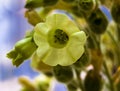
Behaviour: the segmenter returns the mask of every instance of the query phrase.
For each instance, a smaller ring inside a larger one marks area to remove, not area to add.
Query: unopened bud
[[[69,66],[62,66],[58,65],[54,67],[53,68],[53,73],[55,77],[58,81],[66,83],[72,80],[73,79],[73,75],[72,68]]]
[[[28,20],[28,22],[34,26],[39,23],[42,22],[43,22],[43,21],[39,15],[35,10],[29,10],[25,12],[25,16]]]
[[[89,26],[91,30],[92,31],[97,34],[101,34],[105,32],[108,24],[108,21],[106,17],[103,12],[99,9],[98,9],[94,11],[90,14],[90,15],[87,20]]]
[[[93,70],[92,70],[88,71],[88,72],[85,78],[84,83],[85,91],[101,91],[102,85],[102,79],[100,74],[95,74]]]
[[[86,54],[88,53],[84,53],[77,61],[77,63],[76,61],[73,65],[76,69],[80,69],[80,70],[85,67],[89,64],[89,55]]]
[[[33,37],[27,37],[29,38],[25,38],[19,41],[15,44],[15,48],[7,54],[7,57],[11,59],[12,59],[13,65],[18,66],[21,64],[22,64],[22,62],[30,57],[37,48],[37,47],[32,38]]]

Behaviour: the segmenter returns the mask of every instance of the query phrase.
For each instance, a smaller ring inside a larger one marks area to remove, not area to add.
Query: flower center
[[[69,39],[68,35],[62,30],[61,29],[57,29],[54,31],[50,31],[49,35],[47,36],[49,36],[48,39],[49,42],[51,46],[57,48],[61,48],[65,47],[65,46],[67,43]]]

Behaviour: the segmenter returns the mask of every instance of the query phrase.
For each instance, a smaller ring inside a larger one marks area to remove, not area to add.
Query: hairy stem
[[[110,91],[115,91],[114,84],[113,80],[109,72],[105,61],[103,63],[103,68],[104,66],[106,76],[107,76],[110,83],[110,87],[109,85],[110,88]]]

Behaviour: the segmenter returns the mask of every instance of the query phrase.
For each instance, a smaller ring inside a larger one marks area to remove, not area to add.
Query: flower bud
[[[96,8],[97,4],[97,0],[79,0],[79,6],[80,10],[84,11],[82,12],[87,12],[92,11]]]
[[[29,58],[37,48],[37,47],[34,42],[32,38],[33,37],[27,37],[29,38],[25,38],[19,41],[15,44],[15,48],[7,54],[7,57],[11,59],[12,59],[13,65],[18,66],[25,60]]]
[[[28,22],[34,26],[38,23],[43,22],[43,21],[39,15],[35,10],[29,10],[25,12],[25,16],[28,20]]]
[[[92,70],[88,71],[88,72],[85,78],[84,83],[85,91],[101,91],[102,85],[102,79],[100,74],[95,74],[93,70]]]
[[[53,69],[53,73],[55,77],[58,81],[66,83],[72,80],[73,79],[73,75],[72,68],[69,66],[64,66],[56,65],[58,66],[54,66]]]
[[[91,31],[92,31],[97,34],[101,34],[104,33],[107,27],[108,23],[108,21],[106,17],[103,12],[99,9],[97,9],[91,13],[90,16],[88,16],[87,20],[88,24],[91,29]]]
[[[88,53],[84,53],[77,61],[77,63],[76,61],[73,65],[76,69],[81,70],[82,68],[87,66],[89,62],[89,55],[86,54]]]

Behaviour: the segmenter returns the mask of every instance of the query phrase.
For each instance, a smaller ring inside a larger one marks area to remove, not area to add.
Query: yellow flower
[[[79,30],[79,29],[74,22],[70,19],[69,19],[67,15],[63,14],[51,14],[53,15],[49,15],[46,19],[46,22],[37,24],[34,29],[35,31],[33,38],[35,42],[38,47],[36,52],[40,59],[44,63],[51,66],[55,66],[59,64],[59,65],[63,66],[67,66],[72,64],[76,62],[81,56],[84,52],[84,46],[86,39],[86,34],[82,31]]]

